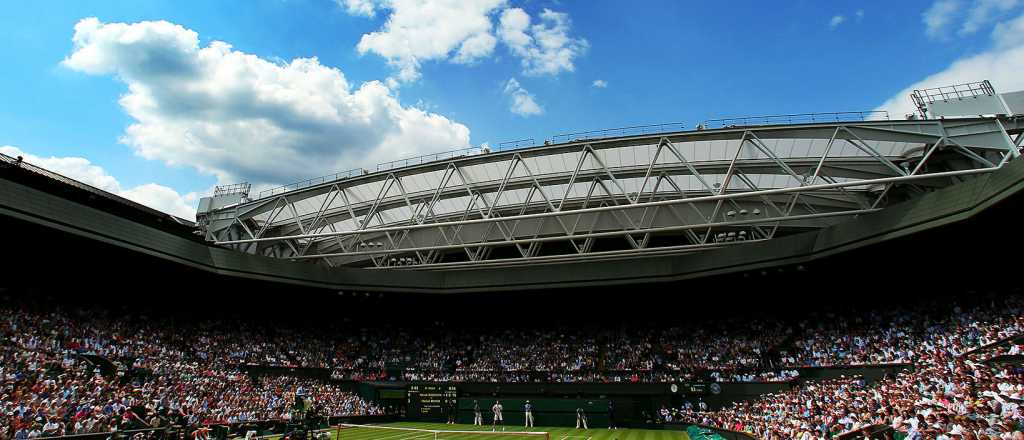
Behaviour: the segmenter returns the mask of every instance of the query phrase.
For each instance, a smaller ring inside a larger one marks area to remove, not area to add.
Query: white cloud
[[[376,12],[375,4],[373,0],[334,0],[338,5],[344,8],[348,14],[352,15],[370,17],[374,17]]]
[[[504,84],[504,93],[511,97],[511,102],[510,111],[515,114],[525,117],[543,114],[543,109],[538,105],[533,96],[524,88],[520,84],[515,78],[511,78]]]
[[[846,21],[846,20],[845,16],[841,15],[834,15],[830,20],[828,25],[830,29],[834,29],[836,28],[844,22]]]
[[[521,48],[530,46],[534,40],[527,33],[530,24],[531,18],[523,9],[517,8],[510,8],[503,11],[500,17],[498,33],[502,40],[512,48]]]
[[[563,71],[572,72],[575,68],[573,60],[583,54],[590,47],[586,39],[569,37],[570,23],[568,14],[555,12],[545,8],[540,15],[540,22],[531,26],[531,17],[521,8],[510,8],[502,11],[498,29],[498,36],[521,61],[524,74],[529,76],[548,75],[555,75]]]
[[[363,35],[356,48],[361,54],[374,53],[386,59],[397,72],[389,82],[392,87],[418,80],[423,63],[430,61],[446,61],[459,64],[473,64],[492,55],[499,40],[506,44],[514,55],[521,59],[524,74],[531,76],[554,75],[564,71],[575,71],[574,59],[582,55],[590,47],[586,39],[569,37],[571,23],[567,14],[545,9],[539,14],[539,22],[531,26],[531,17],[521,8],[507,8],[501,12],[496,37],[492,18],[496,12],[507,5],[507,0],[334,0],[350,14],[371,17],[379,10],[390,10],[389,18],[380,30]]]
[[[966,19],[958,32],[962,35],[966,35],[973,34],[992,21],[997,18],[998,14],[1005,13],[1018,6],[1018,0],[975,0],[968,12]]]
[[[104,24],[95,18],[86,18],[75,25],[74,50],[62,63],[68,68],[92,74],[112,74],[128,85],[128,92],[120,98],[120,104],[135,121],[120,139],[142,157],[171,164],[183,164],[216,176],[221,184],[246,180],[259,186],[279,184],[433,151],[469,146],[469,128],[436,114],[400,104],[389,88],[375,80],[353,88],[340,70],[322,65],[314,58],[295,59],[287,63],[277,63],[233,49],[229,44],[215,41],[200,48],[198,33],[167,21]]]
[[[473,36],[462,42],[458,51],[452,59],[453,62],[461,64],[470,64],[491,54],[496,44],[496,38],[492,35],[488,33],[481,33]]]
[[[434,60],[448,60],[455,63],[466,64],[473,63],[492,54],[497,41],[492,32],[491,14],[504,4],[506,0],[384,0],[379,3],[379,8],[390,10],[391,14],[383,27],[379,30],[362,36],[356,48],[361,54],[374,53],[386,58],[390,64],[398,70],[397,79],[404,82],[415,81],[420,77],[419,69],[423,62]],[[369,3],[369,0],[346,0],[347,3],[355,2],[361,4]]]
[[[884,102],[877,110],[888,110],[891,117],[900,117],[916,110],[908,97],[913,90],[973,82],[989,79],[998,92],[1024,90],[1024,76],[1019,72],[1024,72],[1024,21],[1024,14],[1013,20],[997,24],[992,33],[992,47],[986,51],[958,59],[945,69],[907,87]]]
[[[49,170],[97,188],[126,198],[158,210],[190,220],[195,220],[195,207],[199,196],[195,192],[182,195],[168,187],[153,183],[145,184],[130,188],[123,188],[119,181],[108,173],[101,167],[93,164],[87,159],[80,157],[42,157],[33,155],[12,146],[0,146],[0,153],[13,157],[22,156],[26,162]]]
[[[1024,46],[1024,14],[1015,19],[1005,22],[999,23],[993,28],[992,37],[997,48],[1011,48],[1017,46]]]
[[[174,189],[154,183],[150,183],[122,190],[119,195],[126,198],[164,212],[169,213],[188,220],[195,220],[195,212],[199,194],[193,192],[183,195],[178,194]]]
[[[864,18],[865,13],[863,9],[859,9],[855,11],[855,16],[856,16],[858,21]]]
[[[959,10],[961,6],[959,0],[936,0],[929,9],[922,14],[922,20],[926,27],[925,34],[932,38],[937,38],[943,35],[943,33],[952,22],[955,15]]]
[[[607,88],[608,85],[607,81],[601,79],[597,79],[592,82],[592,86],[596,88]]]

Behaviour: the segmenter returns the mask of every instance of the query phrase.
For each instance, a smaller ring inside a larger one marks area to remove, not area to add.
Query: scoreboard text
[[[457,390],[454,385],[436,384],[409,384],[407,391],[407,416],[411,418],[424,419],[443,419],[445,412],[445,408],[450,408],[454,406],[457,398]]]

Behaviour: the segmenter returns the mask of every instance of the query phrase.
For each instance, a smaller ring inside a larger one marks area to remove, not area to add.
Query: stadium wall
[[[595,426],[607,426],[607,401],[614,401],[618,422],[625,426],[639,426],[647,421],[646,415],[653,415],[662,407],[679,408],[685,399],[695,404],[702,400],[713,410],[727,406],[734,402],[755,399],[767,393],[778,393],[791,388],[802,381],[857,376],[871,382],[913,367],[907,363],[881,366],[799,368],[801,374],[800,379],[787,382],[719,382],[716,389],[708,383],[676,384],[676,391],[672,391],[672,383],[492,383],[464,382],[450,383],[458,389],[458,423],[473,423],[473,400],[479,401],[486,423],[491,421],[490,406],[499,399],[505,408],[506,423],[510,425],[523,424],[523,403],[528,399],[533,403],[538,424],[554,426],[575,426],[575,407],[584,407]],[[376,389],[394,389],[406,384],[394,383],[361,383],[360,387],[370,386]],[[410,418],[427,421],[443,421],[445,416],[425,417],[409,414]],[[373,399],[375,393],[364,389],[361,394]],[[438,382],[429,382],[433,384],[446,384]]]
[[[536,426],[575,426],[577,408],[583,408],[587,417],[589,426],[603,428],[608,426],[608,399],[556,399],[555,398],[522,398],[500,399],[504,409],[503,414],[506,426],[523,426],[525,422],[523,406],[528,399],[533,406],[533,410]],[[478,399],[485,424],[490,424],[493,417],[490,409],[496,399],[492,398],[486,399],[460,398],[458,402],[458,423],[472,424],[474,416],[473,411],[473,401]],[[617,416],[622,412],[622,408],[616,407]]]
[[[689,440],[755,440],[755,438],[749,434],[742,432],[718,428],[713,426],[684,424],[669,423],[665,425],[666,429],[680,430],[688,432]]]

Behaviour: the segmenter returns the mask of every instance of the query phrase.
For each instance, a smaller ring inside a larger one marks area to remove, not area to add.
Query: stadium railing
[[[889,120],[889,113],[885,111],[853,111],[849,112],[826,112],[753,116],[712,119],[703,121],[700,126],[705,129],[768,125],[812,123],[854,122],[876,120]]]
[[[895,438],[895,430],[890,426],[882,424],[875,424],[841,433],[834,437],[834,440],[858,440],[862,439],[883,440]]]
[[[567,133],[553,135],[550,142],[554,143],[573,142],[617,137],[634,136],[658,133],[677,132],[686,130],[685,123],[679,122],[631,126]]]
[[[847,122],[874,120],[889,120],[888,111],[852,111],[850,112],[825,112],[753,116],[705,120],[697,126],[697,130],[708,128],[725,128],[735,126],[766,125],[804,123]],[[377,164],[373,173],[438,161],[493,152],[505,151],[536,146],[535,138],[528,138],[518,140],[502,142],[493,148],[487,145],[474,146],[395,160]],[[544,145],[631,136],[687,131],[687,126],[682,122],[627,126],[557,134],[544,141]],[[254,200],[258,200],[291,191],[334,181],[347,179],[370,173],[369,169],[358,168],[304,180],[261,191]]]
[[[383,163],[376,165],[376,171],[382,171],[433,162],[440,160],[451,159],[466,156],[480,154],[485,151],[487,151],[486,147],[480,146],[471,147],[418,156]]]
[[[690,424],[685,430],[691,440],[757,440],[757,438],[748,433],[698,424]]]
[[[297,182],[276,187],[261,191],[256,198],[257,200],[267,197],[288,192],[294,190],[317,185],[324,183],[351,178],[364,174],[363,168],[357,168],[349,170],[327,175],[312,178]]]
[[[1017,341],[1024,340],[1024,335],[1017,334],[1005,337],[987,344],[980,346],[968,351],[964,352],[963,355],[970,355],[972,354],[986,351],[998,346],[1006,344]]]
[[[947,101],[954,99],[958,99],[971,98],[984,95],[995,96],[995,91],[988,79],[980,82],[973,82],[933,88],[921,89],[916,89],[912,92],[911,96],[918,108],[924,108],[926,103],[933,103],[940,100]]]
[[[135,429],[114,431],[107,431],[95,433],[71,434],[60,436],[53,436],[41,435],[34,440],[51,439],[90,440],[127,440],[138,434],[146,434],[148,438],[156,440],[169,439],[178,439],[183,433],[187,434],[187,428],[179,426],[170,426],[170,427]]]

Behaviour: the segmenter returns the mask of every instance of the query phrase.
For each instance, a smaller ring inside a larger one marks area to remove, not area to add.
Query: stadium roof
[[[237,292],[246,299],[263,287],[285,293],[280,283],[324,288],[334,292],[413,292],[436,293],[485,292],[582,287],[589,295],[594,287],[628,284],[686,282],[685,287],[651,290],[660,294],[698,299],[722,288],[752,287],[751,295],[768,284],[777,284],[773,301],[786,300],[793,295],[830,294],[835,288],[850,285],[877,285],[897,277],[904,283],[964,282],[976,287],[1013,265],[992,252],[999,247],[1018,248],[1021,240],[1013,225],[1019,217],[1024,184],[1024,161],[1014,160],[999,168],[891,205],[881,211],[827,227],[764,240],[687,254],[644,253],[618,259],[542,262],[504,267],[477,266],[460,270],[376,270],[328,266],[248,254],[206,243],[179,224],[93,193],[6,162],[0,162],[0,228],[6,231],[3,285],[63,285],[85,294],[95,289],[122,288],[137,290],[140,295],[185,289],[206,294]]]
[[[248,184],[227,185],[201,201],[196,225],[0,154],[0,226],[8,231],[10,272],[21,276],[38,271],[48,277],[54,268],[136,267],[154,260],[131,258],[141,254],[213,274],[345,290],[374,291],[466,292],[668,282],[805,264],[931,232],[946,225],[966,225],[1024,190],[1024,161],[1017,160],[1024,142],[1024,92],[998,94],[987,82],[914,93],[923,118],[888,120],[887,115],[839,113],[707,121],[689,132],[676,125],[568,134],[539,146],[464,150],[383,164],[374,171],[355,170],[269,190],[250,199]],[[975,264],[987,269],[993,260],[953,254],[955,246],[989,253],[990,237],[1004,237],[997,231],[984,230],[913,243],[918,254],[899,253],[932,262],[932,250],[957,269]],[[908,259],[896,257],[892,261],[906,267]]]
[[[458,156],[381,171],[345,175],[313,185],[263,193],[253,201],[239,195],[227,200],[208,200],[198,216],[208,240],[249,253],[287,259],[319,261],[329,267],[343,266],[416,269],[441,269],[609,258],[654,253],[686,253],[756,242],[836,224],[961,181],[968,176],[991,172],[1017,156],[1024,119],[1017,116],[924,120],[846,120],[768,125],[719,123],[725,127],[591,139],[575,139],[564,143],[504,151],[464,151]]]

